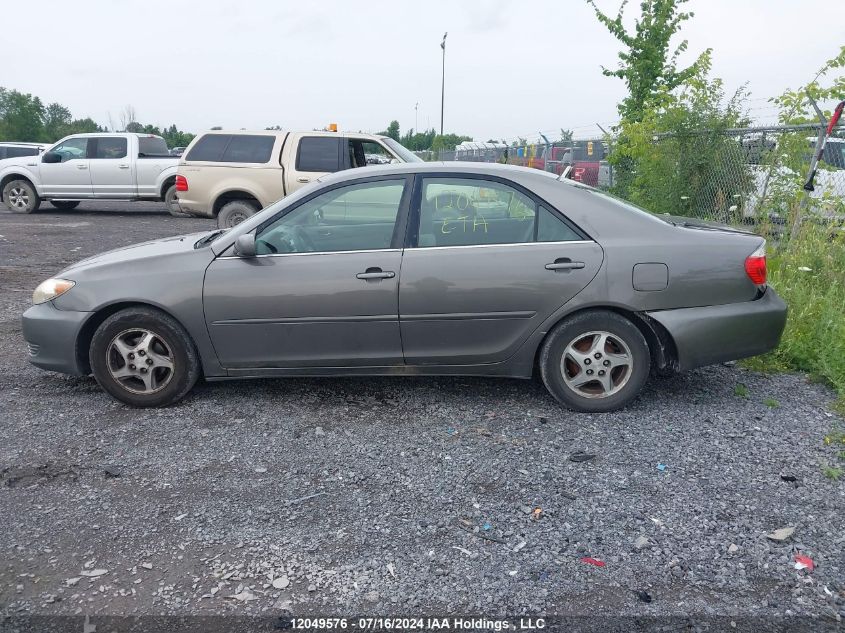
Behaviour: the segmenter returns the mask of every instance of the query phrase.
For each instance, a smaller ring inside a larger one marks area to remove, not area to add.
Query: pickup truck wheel
[[[258,209],[254,203],[247,200],[234,200],[225,204],[221,209],[217,216],[218,224],[218,228],[224,229],[234,227],[256,213]]]
[[[14,180],[7,183],[3,190],[3,199],[6,205],[14,212],[30,214],[39,208],[41,202],[39,197],[33,186],[27,180]]]
[[[182,212],[181,208],[178,201],[176,186],[175,184],[169,187],[165,193],[164,199],[167,209],[171,216],[178,217],[188,217],[189,214]]]
[[[51,201],[50,204],[54,207],[60,210],[71,210],[76,208],[80,203],[79,201]]]

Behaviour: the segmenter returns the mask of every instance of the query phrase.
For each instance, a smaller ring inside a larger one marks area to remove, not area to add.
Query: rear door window
[[[416,247],[427,247],[514,244],[538,242],[576,241],[582,237],[560,217],[518,190],[501,182],[482,179],[426,177],[423,181]]]
[[[232,135],[222,134],[207,134],[198,140],[196,144],[191,149],[186,158],[189,161],[206,161],[217,162],[221,161],[224,151],[232,139]]]
[[[263,135],[233,135],[230,142],[223,153],[222,162],[250,163],[267,163],[270,159],[275,140],[275,136]]]
[[[303,137],[300,141],[296,161],[296,170],[304,172],[335,172],[340,169],[341,147],[341,137]]]
[[[127,157],[127,139],[122,137],[97,137],[91,140],[94,147],[90,158],[101,159],[118,159]]]

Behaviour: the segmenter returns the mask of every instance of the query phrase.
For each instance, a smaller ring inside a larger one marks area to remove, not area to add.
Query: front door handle
[[[297,182],[302,183],[306,183],[310,182],[310,178],[306,177],[299,177],[298,179],[297,177]]]
[[[585,262],[572,261],[570,258],[558,258],[552,263],[545,264],[545,269],[555,271],[565,271],[585,268]]]
[[[129,164],[120,164],[119,167],[121,169],[129,169]]]
[[[87,165],[83,164],[77,164],[77,168],[82,170],[87,169]]]
[[[364,280],[374,280],[394,278],[396,273],[392,271],[384,271],[380,268],[374,267],[372,268],[368,268],[365,272],[356,274],[356,278]]]

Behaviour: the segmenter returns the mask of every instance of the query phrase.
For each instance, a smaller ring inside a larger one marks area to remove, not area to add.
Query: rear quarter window
[[[270,159],[275,140],[275,136],[263,135],[232,135],[230,142],[223,152],[222,159],[223,162],[251,163],[267,163]]]
[[[340,168],[340,143],[342,139],[334,137],[303,137],[300,141],[296,162],[296,170],[308,172],[337,172]]]
[[[232,138],[232,135],[222,134],[207,134],[198,140],[187,154],[186,160],[191,161],[205,161],[218,162],[222,160],[223,153]]]

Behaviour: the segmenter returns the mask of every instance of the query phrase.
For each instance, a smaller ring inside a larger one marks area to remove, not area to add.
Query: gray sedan
[[[765,241],[758,236],[726,227],[648,213],[591,188],[535,170],[487,164],[423,163],[372,167],[330,175],[267,208],[232,229],[169,238],[116,250],[79,262],[39,286],[22,322],[31,362],[44,369],[93,377],[114,398],[135,406],[166,406],[183,398],[201,376],[207,380],[277,376],[394,375],[475,375],[529,378],[538,373],[556,400],[580,411],[609,411],[623,406],[637,396],[651,373],[683,370],[767,352],[777,346],[786,320],[786,305],[766,282]]]

